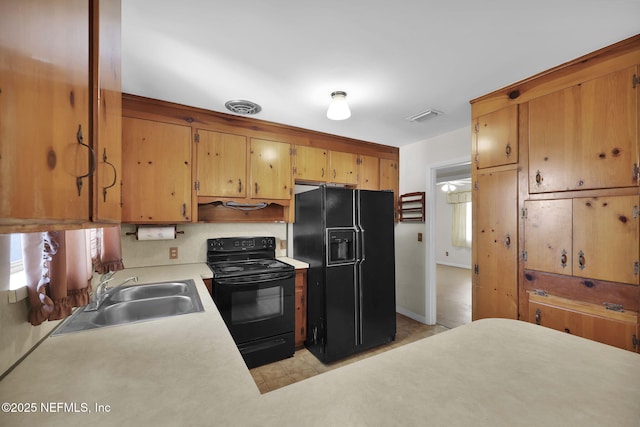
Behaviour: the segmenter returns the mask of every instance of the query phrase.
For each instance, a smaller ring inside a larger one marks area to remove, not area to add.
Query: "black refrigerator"
[[[394,231],[394,193],[390,191],[372,191],[323,186],[295,195],[295,222],[293,226],[293,249],[295,258],[305,261],[310,265],[307,275],[307,334],[305,345],[321,362],[329,363],[353,354],[394,340],[396,331]]]

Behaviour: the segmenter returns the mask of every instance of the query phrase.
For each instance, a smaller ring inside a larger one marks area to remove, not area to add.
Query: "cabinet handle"
[[[182,216],[186,218],[187,214],[187,207],[186,203],[183,203],[182,208]]]
[[[537,325],[541,325],[541,314],[542,314],[540,309],[537,309],[536,311],[535,318],[535,322]]]
[[[567,265],[567,263],[568,259],[566,250],[563,249],[562,254],[560,259],[561,263],[561,265],[564,269]]]
[[[510,158],[511,152],[511,145],[509,144],[507,144],[505,150],[506,157],[507,159]]]
[[[540,171],[537,171],[535,176],[535,180],[537,185],[541,185],[541,184],[543,180],[542,176]]]
[[[505,245],[508,250],[510,247],[511,242],[510,235],[507,234],[506,238],[505,239]]]
[[[569,328],[564,328],[564,332],[570,334],[571,334],[571,332]]]
[[[337,174],[335,168],[333,171],[333,178],[335,179]]]
[[[585,267],[586,261],[584,252],[580,250],[578,254],[578,261],[579,267],[582,271]]]
[[[325,171],[324,167],[322,168],[321,169],[321,177],[324,177],[325,173]]]
[[[114,177],[112,182],[109,186],[105,187],[103,187],[103,194],[104,202],[106,203],[108,189],[109,189],[115,186],[117,179],[117,171],[115,167],[112,163],[108,162],[107,157],[106,149],[105,147],[103,154],[103,162],[108,165],[113,169],[113,173]]]
[[[242,191],[242,183],[241,179],[238,179],[238,193],[241,193]]]
[[[255,182],[255,194],[257,195],[259,192],[259,186],[258,182]]]
[[[96,164],[95,153],[92,147],[88,145],[83,142],[83,136],[81,124],[80,123],[76,136],[77,142],[81,145],[87,147],[90,152],[90,162],[89,171],[87,174],[80,176],[76,178],[76,183],[78,191],[78,196],[82,195],[81,194],[82,186],[83,185],[82,180],[89,177],[93,176],[95,172],[96,168]]]

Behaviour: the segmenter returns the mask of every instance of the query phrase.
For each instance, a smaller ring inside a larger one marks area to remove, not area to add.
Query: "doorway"
[[[432,171],[435,175],[433,194],[433,213],[434,249],[430,264],[435,270],[436,323],[449,328],[453,328],[471,322],[471,205],[471,164],[467,162],[439,166]]]

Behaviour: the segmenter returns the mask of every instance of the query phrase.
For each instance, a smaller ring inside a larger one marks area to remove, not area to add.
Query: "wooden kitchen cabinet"
[[[472,126],[477,126],[472,142],[472,151],[477,167],[471,171],[477,187],[473,193],[474,228],[472,254],[474,269],[473,319],[500,313],[517,313],[518,318],[637,352],[640,303],[640,245],[638,175],[638,106],[640,35],[629,39],[574,60],[471,101],[472,107]],[[516,157],[513,165],[504,159],[505,145],[491,142],[510,140],[504,136],[485,138],[483,123],[488,123],[489,135],[517,135]],[[516,216],[518,237],[509,239],[518,255],[513,261],[506,253],[504,230],[513,220],[503,209]],[[516,173],[516,184],[506,187],[500,182],[490,182],[491,194],[486,194],[485,182],[488,174]],[[517,307],[513,308],[513,300],[500,295],[501,280],[517,285]],[[486,281],[483,262],[495,267]],[[514,261],[517,267],[516,277],[511,276]]]
[[[524,267],[528,270],[535,270],[614,282],[638,284],[639,254],[640,243],[638,239],[638,208],[640,200],[639,196],[612,196],[604,197],[546,200],[531,200],[525,202],[525,246]]]
[[[529,102],[529,189],[530,193],[638,186],[638,91],[633,84],[634,76],[638,76],[638,66],[634,65],[542,96]]]
[[[252,198],[267,199],[291,199],[293,183],[291,161],[291,145],[287,143],[255,138],[250,138],[250,194]]]
[[[638,213],[640,198],[636,196],[618,196],[573,199],[573,275],[581,277],[633,284],[639,284],[638,275],[640,271],[639,256],[639,240]]]
[[[327,170],[327,150],[322,148],[299,145],[295,147],[295,162],[294,173],[296,182],[297,181],[318,183],[316,182],[326,182],[328,177]]]
[[[89,72],[89,1],[65,0],[54,2],[42,0],[0,2],[0,39],[11,44],[2,46],[2,59],[0,63],[0,175],[0,232],[11,232],[11,226],[38,224],[81,224],[90,220],[90,180],[86,177],[92,173],[91,151],[88,146],[91,142]]]
[[[196,135],[197,166],[196,177],[197,196],[228,197],[234,197],[245,198],[247,193],[247,136],[198,129]]]
[[[621,309],[617,309],[612,305],[607,306],[587,303],[545,294],[540,295],[533,293],[529,295],[529,322],[593,340],[617,347],[632,351],[638,351],[637,339],[638,335],[638,312]]]
[[[307,282],[307,269],[296,269],[295,284],[295,294],[296,302],[295,306],[296,310],[295,321],[295,348],[303,348],[306,337],[307,319],[307,298],[306,294]]]
[[[513,105],[478,117],[474,127],[475,131],[476,150],[475,162],[478,169],[510,164],[514,164],[518,162],[518,112],[517,105]]]
[[[533,200],[525,201],[524,224],[525,241],[524,248],[525,253],[524,260],[524,265],[526,269],[571,275],[573,266],[572,257],[573,251],[572,228],[573,212],[571,199],[560,199],[558,200]]]
[[[380,167],[379,158],[373,156],[359,155],[357,160],[358,166],[358,189],[371,190],[380,190]]]
[[[191,127],[130,117],[123,117],[123,177],[122,181],[123,203],[122,221],[139,224],[148,223],[169,223],[190,222],[191,216]]]
[[[336,183],[350,185],[358,185],[358,155],[353,153],[340,152],[334,151],[329,151],[329,177],[327,182],[332,183]]]
[[[11,43],[2,49],[0,65],[0,201],[0,232],[17,232],[84,227],[99,223],[116,223],[120,221],[120,198],[118,185],[112,186],[105,201],[102,190],[114,182],[120,166],[120,2],[115,0],[62,0],[57,2],[27,0],[0,3],[0,38]],[[103,162],[105,149],[111,166]]]
[[[476,183],[473,196],[474,212],[474,223],[473,239],[476,249],[473,253],[474,267],[472,301],[472,316],[474,320],[489,317],[518,318],[518,281],[517,277],[518,267],[518,244],[517,170],[507,170],[476,175]]]
[[[121,219],[121,188],[120,183],[122,172],[122,107],[121,84],[121,0],[93,0],[92,20],[94,33],[92,49],[92,95],[94,100],[93,117],[93,137],[97,164],[93,184],[93,221],[120,223]]]

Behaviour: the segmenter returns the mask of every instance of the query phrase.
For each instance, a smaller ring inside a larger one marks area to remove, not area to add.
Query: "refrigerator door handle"
[[[354,319],[355,324],[354,333],[354,341],[356,346],[361,344],[362,324],[360,317],[361,313],[360,283],[360,263],[358,260],[354,265],[354,298],[355,302]]]

